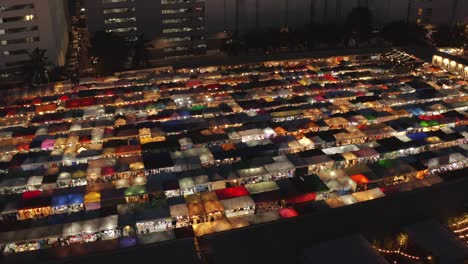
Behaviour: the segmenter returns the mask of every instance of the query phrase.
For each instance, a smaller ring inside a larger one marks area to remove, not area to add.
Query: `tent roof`
[[[276,183],[275,181],[269,181],[265,182],[262,182],[253,184],[249,184],[245,185],[245,186],[250,194],[265,192],[279,189],[279,187]]]
[[[222,205],[224,206],[225,210],[232,210],[246,207],[255,205],[255,203],[251,197],[249,196],[240,196],[242,197],[238,197],[230,199],[221,200]]]
[[[234,187],[216,190],[216,194],[220,200],[227,199],[244,196],[248,195],[249,193],[246,187],[242,186],[237,186],[239,187]]]

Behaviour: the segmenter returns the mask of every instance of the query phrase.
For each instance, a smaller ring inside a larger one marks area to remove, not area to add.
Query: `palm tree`
[[[41,84],[45,84],[49,83],[49,75],[48,66],[51,64],[47,60],[46,54],[46,50],[44,49],[35,48],[32,52],[29,53],[29,61],[26,65],[25,70],[25,74],[28,81],[34,86],[40,86]]]

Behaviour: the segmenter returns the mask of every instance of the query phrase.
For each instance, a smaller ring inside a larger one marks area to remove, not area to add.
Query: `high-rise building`
[[[418,22],[424,24],[450,24],[460,22],[468,22],[468,1],[463,0],[84,0],[85,4],[88,23],[88,29],[92,34],[98,31],[112,32],[124,36],[129,40],[134,40],[139,35],[144,34],[147,40],[151,40],[155,49],[152,50],[153,57],[167,57],[205,53],[206,41],[221,32],[235,32],[242,34],[256,30],[277,29],[285,26],[290,27],[306,27],[312,23],[317,24],[325,24],[344,23],[348,14],[356,7],[368,7],[372,12],[374,24],[378,26],[382,26],[390,22],[399,20],[414,23]]]
[[[138,36],[143,35],[146,40],[152,41],[154,47],[153,56],[164,58],[169,57],[200,54],[204,53],[206,48],[205,40],[205,2],[202,0],[85,0],[86,17],[88,28],[91,34],[101,31],[110,32],[120,35],[131,41],[136,40]]]
[[[311,23],[318,24],[327,24],[344,23],[348,14],[356,7],[368,7],[373,15],[373,21],[376,26],[381,26],[393,21],[407,21],[411,23],[434,24],[468,23],[468,1],[464,0],[206,0],[206,26],[209,34],[225,30],[230,31],[238,31],[240,34],[258,29],[276,29],[284,26],[295,27],[305,27]]]
[[[65,62],[68,44],[68,24],[66,12],[66,2],[62,0],[0,0],[0,77],[7,78],[13,74],[11,73],[19,72],[24,64],[29,60],[28,53],[36,48],[47,50],[47,56],[49,61],[54,65],[59,66],[63,66]]]
[[[468,1],[464,0],[452,0],[448,1],[440,0],[414,0],[415,18],[418,23],[427,24],[448,24],[461,23],[465,24],[468,23]]]

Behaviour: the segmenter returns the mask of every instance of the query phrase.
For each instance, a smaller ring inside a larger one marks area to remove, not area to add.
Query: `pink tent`
[[[53,150],[54,148],[54,144],[56,140],[54,139],[44,139],[46,140],[42,141],[41,145],[41,149],[48,150]]]

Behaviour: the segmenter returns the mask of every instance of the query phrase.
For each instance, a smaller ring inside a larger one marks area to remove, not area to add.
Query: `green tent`
[[[203,105],[198,105],[191,107],[190,110],[193,111],[198,111],[206,109],[207,107]]]
[[[379,159],[378,164],[381,166],[388,169],[389,168],[393,167],[393,163],[390,160],[386,159],[382,159],[384,160],[380,160]]]
[[[419,123],[421,125],[419,126],[425,127],[429,127],[429,123],[426,121],[424,120]]]
[[[124,193],[125,196],[133,196],[145,194],[147,192],[145,186],[132,186],[128,188],[127,188]]]
[[[439,125],[439,122],[438,122],[434,120],[431,120],[427,123],[431,126],[435,126]]]

